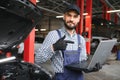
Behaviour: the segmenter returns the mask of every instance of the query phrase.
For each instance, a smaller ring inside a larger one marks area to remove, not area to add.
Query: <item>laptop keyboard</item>
[[[81,61],[83,62],[75,63],[68,65],[70,67],[77,68],[81,68],[86,69],[88,66],[89,62],[87,61]]]
[[[79,66],[81,68],[87,68],[88,66],[88,61],[81,61],[83,62],[80,62],[74,66],[78,66],[77,67]]]

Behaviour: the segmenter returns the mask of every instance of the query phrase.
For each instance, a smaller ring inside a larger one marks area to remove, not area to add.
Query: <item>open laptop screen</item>
[[[94,67],[96,63],[104,64],[108,57],[110,56],[111,52],[111,51],[113,47],[117,41],[117,39],[112,39],[108,40],[101,40],[94,54],[88,67],[89,68],[93,68]]]

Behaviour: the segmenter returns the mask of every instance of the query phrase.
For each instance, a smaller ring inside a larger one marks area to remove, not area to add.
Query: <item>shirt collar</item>
[[[61,29],[63,33],[70,36],[70,35],[67,31],[65,27],[62,27]],[[74,31],[74,35],[73,33],[72,37],[76,35],[77,34],[75,30]]]

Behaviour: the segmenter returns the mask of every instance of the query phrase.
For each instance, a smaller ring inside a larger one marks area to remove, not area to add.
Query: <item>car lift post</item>
[[[111,10],[111,9],[104,5],[103,6],[103,12],[105,12],[103,18],[107,20],[111,20],[111,14],[106,12],[110,10]]]
[[[24,50],[23,59],[28,62],[33,63],[34,63],[34,48],[35,34],[35,28],[33,28],[33,29],[25,40],[24,43]],[[32,2],[35,4],[36,4],[36,0],[29,0]]]
[[[106,20],[111,20],[111,14],[110,13],[106,13]],[[111,9],[107,7],[107,8],[106,12],[111,10]]]
[[[77,0],[77,4],[80,8],[80,23],[79,23],[77,28],[76,29],[76,30],[78,34],[82,34],[83,30],[83,19],[84,7],[84,0]]]
[[[92,0],[87,0],[86,3],[87,4],[86,7],[86,11],[88,14],[85,19],[85,28],[84,29],[86,30],[83,30],[83,23],[84,15],[83,17],[84,9],[84,0],[77,0],[77,4],[80,8],[80,13],[81,11],[80,16],[80,22],[76,30],[79,34],[82,34],[83,31],[87,32],[87,36],[85,38],[87,39],[86,44],[86,48],[88,56],[90,53],[90,46],[91,44],[90,45],[91,41],[91,23],[92,19],[91,21],[92,17]]]
[[[118,21],[118,16],[115,12],[114,17],[114,21],[117,25]]]
[[[104,0],[100,0],[101,4],[102,2],[103,12],[103,19],[110,20],[111,20],[111,14],[106,12],[109,10],[111,10],[107,5]]]
[[[90,55],[91,49],[91,37],[92,39],[91,32],[91,28],[92,24],[91,26],[92,22],[92,0],[86,0],[86,13],[87,13],[89,14],[85,16],[85,32],[87,32],[86,41],[86,46],[87,54]]]

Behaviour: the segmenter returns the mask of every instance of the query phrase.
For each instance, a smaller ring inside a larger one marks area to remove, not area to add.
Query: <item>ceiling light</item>
[[[38,29],[35,29],[35,31],[38,31]]]
[[[36,2],[41,2],[38,0],[36,0]]]
[[[120,12],[120,10],[109,10],[111,11],[107,11],[107,13],[111,13]]]
[[[63,15],[59,16],[56,16],[56,18],[63,18]]]
[[[40,29],[40,31],[46,31],[46,29]]]
[[[89,14],[87,13],[83,13],[84,16]]]

